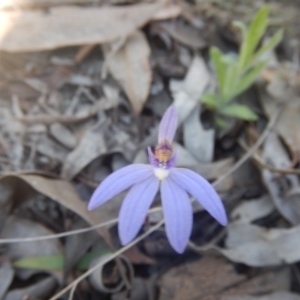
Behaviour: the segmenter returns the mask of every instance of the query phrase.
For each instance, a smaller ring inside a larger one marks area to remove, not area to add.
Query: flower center
[[[162,180],[166,178],[169,174],[169,170],[161,168],[155,168],[154,171],[155,176],[160,180]]]
[[[163,163],[167,163],[171,158],[173,154],[172,146],[171,145],[167,140],[163,140],[160,144],[156,146],[155,151],[155,157],[159,162],[163,164]]]

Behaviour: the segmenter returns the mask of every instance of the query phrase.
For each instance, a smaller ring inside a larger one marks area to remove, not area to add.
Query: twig
[[[57,234],[49,235],[34,237],[20,238],[4,239],[0,239],[0,244],[18,243],[21,242],[30,242],[44,240],[60,238],[67,236],[84,233],[87,232],[103,227],[108,226],[114,224],[118,222],[118,218],[117,218],[86,228],[79,229],[77,230],[69,231]],[[159,211],[163,208],[160,207],[156,207],[149,210],[148,213],[151,213]]]
[[[151,233],[157,229],[164,224],[164,220],[161,220],[161,221],[152,227],[146,232],[134,240],[134,241],[127,245],[123,247],[90,269],[80,276],[75,280],[58,293],[48,300],[55,300],[57,299],[69,290],[73,288],[74,284],[76,286],[80,281],[84,279],[95,271],[101,266],[105,264],[113,259],[117,257],[125,251],[137,243],[142,240]]]
[[[76,290],[77,284],[75,284],[71,289],[69,297],[69,300],[72,300],[74,296],[75,290]]]
[[[276,168],[265,163],[260,156],[253,152],[252,157],[255,161],[260,167],[265,168],[273,172],[274,172],[287,175],[287,174],[291,174],[300,175],[300,169],[282,169]],[[246,151],[249,151],[249,147],[241,140],[239,138],[238,142],[241,147]]]

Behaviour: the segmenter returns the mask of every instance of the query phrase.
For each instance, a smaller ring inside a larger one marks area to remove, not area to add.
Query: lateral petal
[[[213,187],[208,181],[198,174],[188,169],[182,168],[175,168],[171,170],[171,171],[169,176],[180,186],[196,199],[200,203],[202,207],[210,213],[221,225],[225,226],[228,222],[226,212],[223,203],[219,196]]]
[[[149,177],[153,174],[153,167],[145,164],[132,164],[118,170],[114,172],[104,179],[96,189],[93,194],[88,205],[88,209],[91,210],[97,207],[127,189],[133,185],[142,181]]]
[[[163,210],[164,214],[165,222],[166,233],[170,243],[174,250],[179,253],[183,253],[186,247],[190,237],[192,228],[192,221],[193,217],[192,208],[188,195],[185,191],[170,178],[169,177],[162,181],[161,186],[161,194]]]
[[[150,177],[135,185],[130,189],[125,198],[122,204],[119,214],[119,220],[118,227],[119,235],[122,245],[127,244],[132,241],[139,231],[146,217],[149,208],[158,190],[159,186],[159,180],[154,176],[150,176]]]

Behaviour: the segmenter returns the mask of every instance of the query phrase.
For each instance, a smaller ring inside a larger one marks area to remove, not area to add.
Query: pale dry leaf
[[[6,249],[7,253],[12,260],[30,257],[45,256],[61,254],[63,253],[63,248],[61,243],[59,239],[49,239],[40,241],[24,242],[8,244]],[[6,221],[2,229],[0,236],[2,239],[19,238],[34,237],[38,236],[51,235],[55,233],[41,224],[27,219],[11,215]],[[19,269],[17,275],[23,279],[27,279],[35,274],[40,273],[40,270],[26,269]],[[53,275],[60,281],[62,281],[62,275],[60,272],[52,271],[48,273]]]
[[[183,126],[184,140],[184,144],[187,149],[199,162],[208,163],[213,160],[214,150],[214,143],[215,131],[214,129],[204,130],[204,129],[200,120],[200,103],[186,119]]]
[[[141,31],[137,31],[128,37],[123,46],[111,57],[109,57],[111,49],[111,45],[104,45],[103,48],[106,58],[109,59],[107,63],[109,71],[120,84],[124,90],[132,106],[134,112],[137,116],[141,111],[148,97],[152,78],[152,72],[149,60],[150,54],[150,48],[147,39]]]
[[[59,123],[54,123],[50,125],[50,134],[60,143],[68,148],[72,149],[76,146],[77,140],[76,142],[76,138],[74,135],[68,128],[63,125]]]
[[[26,257],[41,256],[53,255],[57,254],[61,254],[63,251],[62,245],[58,239],[50,239],[48,240],[27,242],[13,243],[7,245],[8,249],[8,253],[12,259],[18,259]],[[54,234],[54,233],[44,226],[28,219],[18,217],[11,215],[7,220],[3,227],[0,235],[2,239],[11,238],[20,238],[40,236]]]
[[[7,290],[11,284],[12,281],[14,276],[14,270],[11,266],[11,264],[7,261],[5,261],[1,263],[0,268],[0,279],[1,277],[0,286],[0,299],[3,299],[3,297],[6,293]]]
[[[300,235],[300,225],[289,229],[268,229],[255,225],[244,223],[232,223],[227,228],[226,249],[215,247],[216,250],[226,256],[229,260],[255,267],[275,266],[298,262],[300,259],[300,253],[298,250],[300,246],[299,233]]]
[[[183,122],[195,108],[199,103],[200,96],[203,94],[208,85],[211,78],[204,61],[202,57],[195,56],[187,73],[183,82],[177,82],[176,87],[174,83],[170,82],[170,90],[172,91],[174,99],[174,104],[177,108],[180,122]]]
[[[187,149],[198,161],[205,162],[209,162],[213,159],[214,137],[214,130],[204,130],[200,121],[199,114],[200,98],[209,84],[211,77],[209,72],[202,57],[195,56],[191,64],[183,82],[173,82],[170,87],[174,97],[174,104],[178,110],[179,122],[184,122],[184,143]]]
[[[288,196],[292,190],[299,188],[299,180],[297,175],[288,174],[284,176],[278,176],[278,174],[271,171],[266,168],[261,170],[264,183],[265,184],[276,207],[280,214],[293,224],[300,224],[300,198],[298,194],[291,197]],[[264,149],[262,157],[265,163],[273,167],[280,169],[287,169],[291,166],[291,162],[289,156],[276,133],[272,132],[267,138],[264,145]]]
[[[254,199],[247,201],[244,202],[240,204],[232,211],[231,215],[231,219],[236,220],[236,222],[251,223],[252,221],[260,219],[272,213],[275,209],[275,207],[269,195],[265,195],[258,199]]]
[[[273,80],[267,87],[267,91],[263,90],[263,88],[260,89],[260,98],[265,111],[270,118],[275,110],[277,109],[278,103],[283,104],[282,111],[275,126],[275,129],[280,135],[287,144],[290,149],[295,152],[299,154],[300,152],[300,131],[298,130],[300,127],[300,99],[298,95],[298,90],[292,87],[290,83],[284,78],[277,75]]]
[[[202,49],[206,47],[207,43],[201,34],[201,32],[197,29],[189,25],[187,25],[181,22],[176,22],[178,23],[161,23],[159,26],[165,31],[174,39],[182,44],[190,47],[196,49]]]
[[[71,179],[76,175],[85,167],[92,161],[101,155],[105,154],[107,151],[106,144],[104,139],[102,133],[96,130],[88,130],[83,136],[77,147],[73,151],[69,153],[64,162],[62,171],[62,175],[64,178]]]
[[[71,6],[55,7],[46,12],[41,10],[22,10],[0,11],[0,21],[2,25],[0,29],[0,50],[14,52],[36,51],[49,50],[61,47],[88,44],[96,44],[109,43],[119,38],[128,36],[147,23],[163,6],[158,2],[153,4],[145,4],[125,6],[105,7],[83,7]]]

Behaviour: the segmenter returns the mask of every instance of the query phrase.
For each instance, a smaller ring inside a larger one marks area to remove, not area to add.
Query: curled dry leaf
[[[141,31],[137,31],[128,37],[123,46],[115,53],[111,54],[112,45],[104,45],[103,48],[107,61],[109,71],[113,76],[121,85],[130,101],[134,112],[137,116],[141,112],[149,93],[152,76],[152,72],[149,61],[150,49],[147,40]]]
[[[0,11],[0,19],[2,25],[0,31],[0,50],[15,52],[34,51],[49,50],[61,47],[86,44],[109,43],[119,38],[128,36],[136,30],[146,24],[162,6],[159,2],[153,4],[144,4],[136,5],[98,8],[94,7],[83,7],[71,6],[55,7],[46,12],[41,10],[22,10]]]

